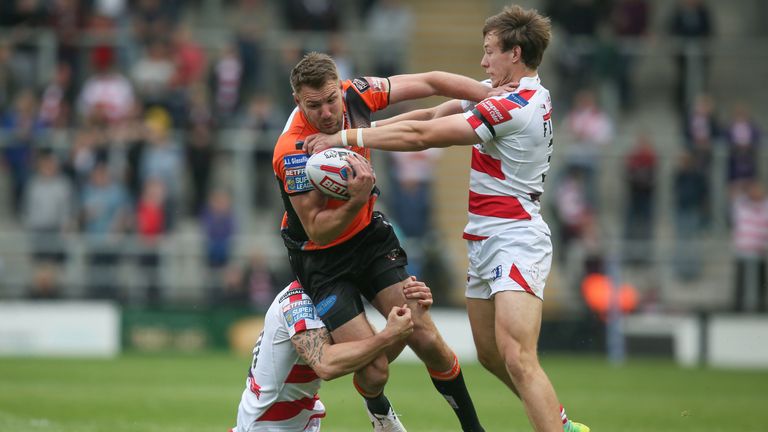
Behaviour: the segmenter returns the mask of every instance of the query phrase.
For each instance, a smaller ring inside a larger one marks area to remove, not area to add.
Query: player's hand
[[[421,307],[426,310],[430,308],[433,303],[433,297],[430,288],[423,282],[418,280],[412,275],[406,282],[403,288],[403,291],[406,298],[411,300],[416,299]]]
[[[397,306],[393,307],[388,316],[386,326],[384,331],[390,331],[397,341],[402,340],[410,336],[413,332],[414,324],[413,322],[410,308],[405,304],[402,306]]]
[[[512,82],[490,89],[488,93],[488,97],[495,96],[500,96],[504,94],[514,92],[519,86],[519,82]]]
[[[373,170],[368,160],[356,153],[353,153],[353,156],[347,159],[352,171],[352,174],[348,181],[348,192],[350,196],[350,201],[354,200],[360,202],[367,202],[376,180]]]
[[[305,139],[303,148],[307,153],[311,155],[329,148],[336,147],[343,147],[341,139],[340,133],[329,135],[318,133],[309,136]]]

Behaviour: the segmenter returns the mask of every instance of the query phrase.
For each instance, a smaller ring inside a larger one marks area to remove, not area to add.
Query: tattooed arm
[[[392,345],[408,337],[413,332],[413,323],[410,310],[406,305],[402,307],[394,307],[389,314],[386,327],[379,333],[367,338],[356,341],[333,344],[328,330],[324,328],[308,330],[298,333],[290,339],[299,355],[317,374],[322,380],[330,380],[345,375],[361,368],[372,361]]]

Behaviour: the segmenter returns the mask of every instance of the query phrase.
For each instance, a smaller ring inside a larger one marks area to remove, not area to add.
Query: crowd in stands
[[[404,72],[409,38],[415,20],[404,0],[365,0],[349,11],[333,0],[225,0],[218,21],[207,26],[204,4],[174,0],[8,0],[0,5],[0,147],[8,197],[1,197],[10,217],[29,234],[33,267],[29,290],[33,298],[61,297],[62,268],[68,262],[66,236],[79,232],[87,246],[86,296],[125,299],[114,278],[114,268],[129,260],[140,269],[143,302],[162,303],[162,239],[192,221],[205,242],[200,254],[211,275],[206,282],[212,303],[265,305],[288,278],[261,253],[244,254],[235,250],[236,238],[242,231],[230,185],[216,183],[216,172],[227,144],[221,141],[221,132],[234,128],[253,132],[253,202],[257,209],[279,208],[271,165],[271,146],[294,105],[288,78],[290,70],[307,50],[327,51],[336,59],[343,79],[362,74],[386,76]],[[697,281],[702,275],[701,253],[685,245],[707,233],[714,217],[709,200],[714,182],[726,182],[731,210],[726,218],[734,238],[735,293],[755,279],[765,288],[768,239],[768,200],[760,186],[761,127],[746,105],[732,101],[716,106],[710,91],[707,42],[716,35],[716,20],[705,0],[679,0],[662,26],[652,26],[653,2],[646,0],[553,0],[541,2],[563,40],[554,56],[560,129],[571,141],[556,143],[564,162],[548,187],[553,202],[550,220],[557,226],[556,257],[564,263],[575,244],[597,263],[605,252],[601,239],[600,159],[621,153],[624,188],[623,233],[631,247],[624,253],[630,265],[650,267],[652,259],[650,239],[655,237],[661,158],[674,156],[673,191],[674,230],[679,248],[673,265],[680,281]],[[619,151],[615,145],[623,117],[642,109],[635,76],[643,44],[658,36],[674,36],[682,44],[670,60],[676,66],[676,86],[670,101],[678,109],[682,135],[679,143],[658,142],[651,129],[636,134],[630,147]],[[430,245],[432,169],[441,154],[397,154],[388,159],[392,182],[384,198],[407,243]],[[351,51],[343,35],[345,30],[365,28],[367,49],[374,52],[362,71],[359,50]],[[54,36],[55,61],[45,70],[39,29],[47,29]],[[415,246],[411,271],[418,274],[428,267],[429,247]],[[726,149],[727,178],[712,178],[715,149]],[[270,32],[283,29],[293,37],[277,38],[270,38]],[[207,35],[194,24],[225,30]],[[733,308],[744,309],[744,302],[735,296]]]

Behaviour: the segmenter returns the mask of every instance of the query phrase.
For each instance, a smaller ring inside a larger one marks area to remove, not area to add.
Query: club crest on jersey
[[[335,303],[337,299],[337,295],[332,295],[319,302],[316,306],[317,313],[321,316],[325,315],[331,308]]]
[[[503,266],[499,265],[498,266],[494,268],[491,272],[491,280],[494,281],[499,280],[502,276],[502,267]]]
[[[362,93],[366,92],[370,87],[370,85],[367,80],[360,78],[356,78],[352,80],[352,84],[356,87],[359,92]]]

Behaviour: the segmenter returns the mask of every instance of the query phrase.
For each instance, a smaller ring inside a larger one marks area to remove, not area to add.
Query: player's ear
[[[300,102],[296,92],[294,92],[293,95],[294,101],[297,106],[300,105]]]
[[[513,62],[516,63],[522,60],[522,50],[520,46],[518,45],[514,45],[511,50],[512,58]]]

